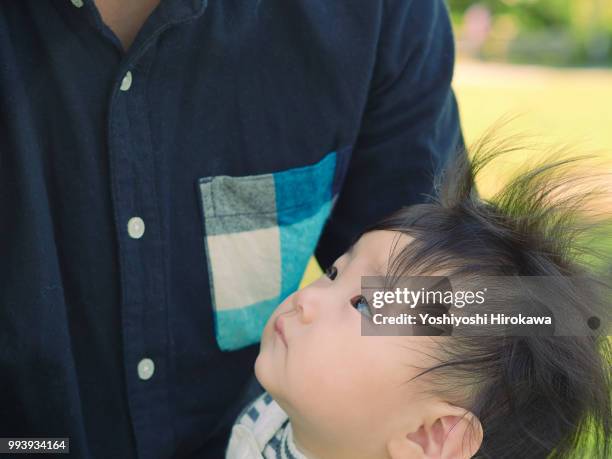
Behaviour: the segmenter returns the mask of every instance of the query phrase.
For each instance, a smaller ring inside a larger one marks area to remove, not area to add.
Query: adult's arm
[[[327,266],[343,253],[363,228],[402,206],[423,201],[433,190],[432,175],[463,144],[457,106],[451,87],[454,59],[454,44],[448,13],[443,0],[384,0],[383,4],[376,62],[360,130],[343,187],[333,212],[323,232],[315,253],[321,266]]]

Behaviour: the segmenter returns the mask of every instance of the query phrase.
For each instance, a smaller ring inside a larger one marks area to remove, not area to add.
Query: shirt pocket
[[[273,173],[248,176],[222,176],[202,177],[197,181],[204,224],[204,240],[217,344],[221,350],[230,351],[258,342],[267,320],[276,307],[290,294],[298,288],[302,276],[336,200],[345,175],[352,148],[349,146],[327,154],[315,164]]]

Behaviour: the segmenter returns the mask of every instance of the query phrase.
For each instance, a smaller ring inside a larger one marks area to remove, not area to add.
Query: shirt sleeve
[[[360,130],[348,168],[345,181],[333,211],[320,238],[315,254],[321,266],[325,268],[344,252],[364,228],[401,207],[423,201],[433,192],[433,176],[449,157],[464,146],[456,101],[450,86],[454,62],[454,43],[447,9],[443,0],[383,0],[382,18],[375,66]]]

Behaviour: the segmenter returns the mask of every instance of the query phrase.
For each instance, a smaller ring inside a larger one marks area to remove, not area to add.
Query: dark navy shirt
[[[103,21],[92,0],[24,0],[0,2],[0,437],[70,437],[73,458],[222,458],[230,426],[248,399],[259,334],[273,308],[297,287],[312,253],[324,267],[342,253],[363,227],[401,206],[420,201],[432,190],[431,175],[462,142],[456,104],[450,88],[454,56],[448,16],[442,0],[165,0],[152,12],[127,52]]]

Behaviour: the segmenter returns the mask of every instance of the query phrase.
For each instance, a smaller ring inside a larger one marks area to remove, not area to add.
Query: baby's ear
[[[474,456],[482,444],[483,432],[480,422],[473,414],[455,406],[447,405],[446,414],[440,414],[423,422],[416,431],[393,437],[387,442],[388,455],[393,459],[468,459]]]

